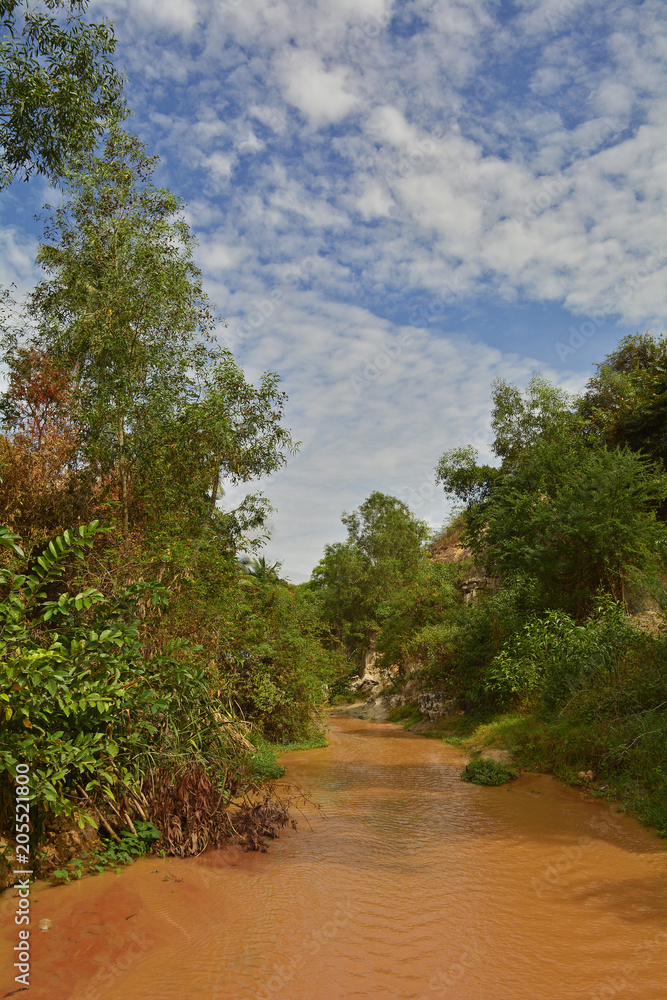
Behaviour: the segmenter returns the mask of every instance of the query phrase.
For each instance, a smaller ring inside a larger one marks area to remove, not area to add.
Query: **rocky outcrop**
[[[354,718],[371,721],[386,721],[393,706],[390,703],[390,699],[384,696],[376,697],[372,696],[364,703],[339,708],[333,710],[332,714],[343,714],[348,715]]]
[[[381,672],[377,662],[378,654],[374,650],[364,656],[363,666],[360,675],[350,682],[349,686],[352,691],[358,693],[371,693],[378,694],[383,684],[383,680]]]
[[[361,672],[359,676],[350,682],[349,686],[352,691],[360,694],[365,693],[377,697],[393,682],[398,673],[398,667],[393,666],[383,671],[378,664],[379,654],[373,649],[365,655]]]
[[[474,601],[483,592],[494,594],[500,589],[500,578],[488,574],[474,565],[473,553],[461,543],[462,528],[457,528],[434,542],[431,551],[431,559],[436,563],[461,564],[461,577],[456,583],[462,594],[463,603],[467,605]]]
[[[457,710],[458,704],[456,699],[447,698],[442,692],[424,691],[417,696],[417,704],[420,712],[424,717],[430,721],[436,721],[447,716],[454,714]]]

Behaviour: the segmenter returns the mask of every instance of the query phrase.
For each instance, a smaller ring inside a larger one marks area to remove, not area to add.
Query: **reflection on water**
[[[23,996],[49,1000],[343,1000],[423,1000],[563,1000],[611,998],[649,1000],[667,999],[667,851],[664,844],[632,821],[544,776],[525,776],[510,786],[483,789],[460,781],[461,757],[456,749],[403,732],[395,726],[334,717],[329,748],[287,755],[289,779],[309,790],[324,812],[312,811],[262,855],[220,850],[189,861],[145,859],[118,875],[110,873],[65,887],[34,889],[32,903],[32,987]],[[17,934],[4,903],[3,953],[9,956]],[[18,987],[9,974],[0,980],[0,998]],[[53,922],[47,935],[36,931],[41,919]]]

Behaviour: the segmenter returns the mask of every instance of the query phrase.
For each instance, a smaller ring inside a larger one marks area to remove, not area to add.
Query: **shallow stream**
[[[665,1000],[667,996],[667,846],[636,822],[546,776],[525,775],[507,787],[482,788],[459,781],[463,761],[458,749],[405,732],[395,725],[332,717],[329,748],[287,754],[288,779],[308,790],[323,812],[311,809],[263,855],[219,850],[192,860],[144,859],[118,874],[111,872],[62,887],[33,886],[31,902],[31,987],[20,994],[9,968],[18,931],[13,922],[14,900],[6,893],[0,906],[3,965],[0,995],[43,1000],[376,1000],[604,1000]],[[52,921],[49,931],[37,930],[41,918]]]

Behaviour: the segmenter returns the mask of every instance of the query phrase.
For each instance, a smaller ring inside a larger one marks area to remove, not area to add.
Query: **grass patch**
[[[333,707],[350,704],[363,700],[359,693],[350,691],[346,691],[329,697],[329,704]]]
[[[461,775],[461,780],[485,786],[496,786],[504,784],[519,777],[516,772],[493,760],[478,758],[469,762]]]
[[[110,868],[115,868],[117,873],[125,866],[132,863],[136,857],[142,857],[151,852],[155,842],[161,837],[160,831],[149,822],[136,821],[134,834],[129,828],[121,829],[118,841],[108,841],[106,847],[93,851],[87,852],[52,872],[52,878],[58,882],[70,882],[87,874],[100,873]]]
[[[270,743],[264,740],[256,739],[256,752],[249,757],[256,780],[269,781],[276,780],[284,776],[286,769],[281,765],[277,763],[277,757],[283,753],[321,748],[328,746],[328,741],[324,733],[319,733],[307,739],[299,741],[283,744]]]
[[[388,721],[400,723],[406,728],[422,720],[422,716],[415,702],[395,707],[387,715]]]

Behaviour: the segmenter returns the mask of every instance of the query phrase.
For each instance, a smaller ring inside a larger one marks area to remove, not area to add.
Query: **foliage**
[[[480,758],[476,758],[468,763],[460,776],[462,781],[488,786],[499,786],[519,777],[516,772],[493,760]]]
[[[604,441],[588,434],[566,395],[536,376],[530,383],[525,400],[516,388],[501,382],[494,385],[494,450],[502,459],[502,466],[491,474],[486,467],[478,467],[473,449],[444,454],[436,474],[449,492],[467,501],[465,539],[478,562],[507,583],[530,576],[541,591],[543,603],[585,617],[599,588],[622,600],[627,582],[643,574],[655,578],[664,557],[667,536],[655,513],[667,497],[667,478],[656,464],[627,448],[608,448]]]
[[[137,820],[133,825],[135,831],[125,828],[120,831],[118,841],[111,841],[106,846],[90,852],[85,852],[63,868],[52,871],[52,877],[66,883],[81,878],[83,874],[100,873],[109,868],[115,868],[118,874],[122,866],[133,863],[135,857],[142,857],[151,851],[155,841],[160,840],[161,834],[151,822]]]
[[[22,0],[4,0],[0,5],[0,132],[0,187],[10,183],[14,177],[27,178],[35,172],[58,178],[71,158],[92,146],[112,113],[120,114],[122,82],[110,59],[115,49],[115,41],[110,23],[87,23],[82,19],[88,5],[87,0],[44,0],[42,11]],[[61,11],[66,13],[65,20],[57,16]]]
[[[521,394],[518,388],[502,379],[496,379],[493,384],[492,428],[495,435],[492,451],[502,460],[504,472],[523,462],[532,447],[538,442],[559,443],[563,446],[563,435],[569,436],[576,430],[577,420],[573,410],[573,400],[562,390],[552,385],[540,375],[534,375],[529,382],[525,394]]]
[[[451,621],[451,615],[458,602],[458,595],[454,581],[457,574],[456,568],[446,564],[429,562],[425,560],[420,563],[417,571],[398,586],[383,606],[383,617],[382,626],[376,638],[376,648],[382,657],[382,663],[386,668],[393,664],[404,665],[409,661],[426,659],[432,630],[441,628],[443,622]]]
[[[621,604],[603,596],[586,622],[579,623],[562,611],[550,610],[529,619],[520,631],[507,640],[485,673],[485,685],[496,706],[505,707],[517,702],[541,704],[545,708],[573,711],[584,706],[595,690],[598,709],[602,707],[628,658],[640,656],[646,659],[649,641],[629,621]],[[630,709],[630,700],[626,691],[625,710]]]
[[[667,496],[667,477],[648,461],[626,449],[610,450],[603,446],[593,447],[576,439],[566,450],[558,444],[541,441],[531,448],[528,458],[512,475],[503,476],[484,508],[470,512],[468,533],[474,553],[506,582],[526,573],[534,578],[551,606],[566,608],[580,614],[587,612],[594,594],[600,589],[622,599],[626,582],[641,573],[656,573],[665,550],[667,531],[656,519],[655,507]]]
[[[72,557],[81,559],[84,547],[90,548],[100,529],[94,524],[58,538],[21,573],[9,568],[2,572],[8,594],[0,607],[1,672],[0,696],[5,718],[3,747],[0,753],[0,824],[6,829],[12,813],[12,784],[18,762],[29,763],[37,842],[50,816],[64,814],[84,823],[87,816],[117,838],[116,826],[131,816],[150,817],[163,833],[168,850],[197,853],[204,843],[242,835],[249,846],[261,847],[265,830],[287,818],[283,805],[262,790],[251,761],[255,751],[233,714],[226,712],[215,692],[216,674],[202,662],[201,648],[168,633],[142,637],[140,608],[152,607],[154,616],[166,610],[166,588],[154,583],[135,583],[108,599],[92,586],[74,596],[64,592],[52,597],[48,594]],[[206,823],[199,812],[178,817],[182,802],[178,790],[189,782],[194,792],[218,803],[216,815]],[[238,823],[231,823],[225,808],[233,798],[250,793],[259,795],[264,807],[256,811],[257,799],[248,800]],[[5,530],[0,538],[23,561],[16,536]]]
[[[505,713],[484,720],[466,716],[459,720],[461,736],[456,742],[465,746],[503,746],[510,751],[515,764],[523,768],[553,773],[566,782],[581,786],[580,772],[592,771],[594,776],[586,791],[593,796],[619,801],[625,809],[632,812],[644,823],[655,828],[662,837],[667,834],[667,712],[656,707],[652,710],[628,715],[619,719],[615,716],[589,719],[573,718],[566,714],[556,717],[522,713]]]
[[[347,542],[326,546],[324,556],[311,575],[310,590],[317,595],[322,615],[355,662],[360,663],[363,654],[370,650],[374,637],[388,617],[397,592],[421,574],[426,558],[424,544],[428,536],[428,529],[424,522],[418,520],[401,501],[375,491],[354,513],[341,515],[348,530]]]
[[[489,497],[498,473],[496,468],[486,465],[480,466],[477,462],[478,452],[471,446],[452,449],[443,453],[436,468],[436,481],[443,485],[446,492],[463,502],[466,506],[481,502]]]
[[[640,451],[650,458],[667,464],[667,340],[665,336],[655,337],[648,333],[624,337],[616,349],[598,366],[596,375],[589,381],[584,395],[579,403],[579,410],[586,422],[586,431],[599,434],[608,446],[626,446],[635,451]]]
[[[187,583],[186,599],[180,601],[163,627],[164,635],[196,633],[215,680],[217,695],[225,704],[253,722],[254,730],[270,741],[283,743],[312,737],[320,732],[319,713],[325,698],[324,686],[341,667],[340,655],[323,647],[330,634],[318,615],[316,606],[306,598],[302,590],[270,580],[245,586],[246,575],[239,577],[237,564],[209,541],[198,560],[198,578]]]
[[[0,474],[2,478],[0,493],[0,518],[23,537],[27,546],[42,545],[74,523],[85,523],[103,514],[103,488],[97,481],[92,470],[77,462],[79,447],[79,429],[68,410],[72,390],[71,375],[38,347],[17,347],[13,354],[4,356],[8,366],[8,385],[0,400],[6,436],[0,438]]]
[[[82,488],[93,485],[101,501],[115,501],[126,545],[133,530],[148,529],[154,537],[181,531],[200,537],[211,528],[236,540],[245,531],[262,525],[268,508],[262,498],[250,497],[225,519],[216,510],[222,477],[236,484],[274,472],[297,447],[281,424],[285,399],[274,373],[265,373],[258,388],[248,383],[228,350],[220,349],[211,339],[215,318],[202,288],[200,271],[193,262],[194,240],[180,213],[182,200],[150,182],[158,159],[147,155],[142,142],[113,125],[100,157],[86,157],[68,170],[63,181],[64,201],[48,220],[37,260],[48,275],[32,292],[29,309],[40,330],[28,341],[15,331],[6,338],[5,360],[11,375],[2,406],[14,453],[27,441],[37,456],[48,454],[42,428],[59,444],[58,461],[69,482]]]
[[[413,702],[398,706],[391,710],[388,715],[388,720],[394,722],[400,722],[404,728],[408,728],[422,720],[422,716],[419,710],[417,703]]]

